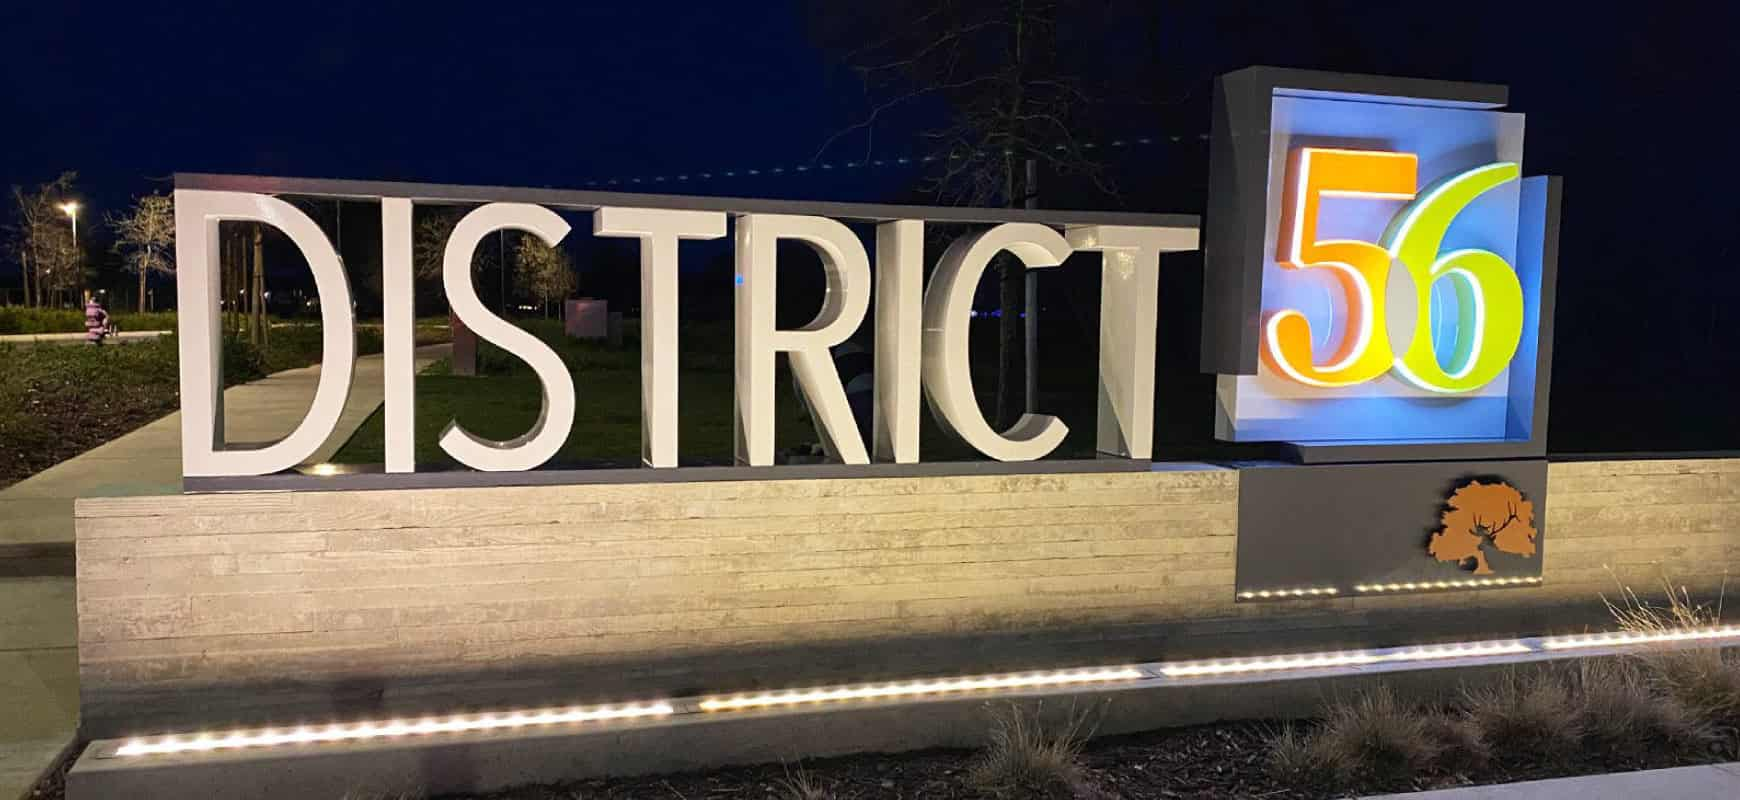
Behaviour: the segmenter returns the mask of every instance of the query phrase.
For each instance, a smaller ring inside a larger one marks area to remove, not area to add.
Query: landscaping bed
[[[1222,800],[1226,798],[1272,798],[1279,800],[1357,796],[1365,791],[1301,785],[1278,776],[1268,768],[1269,743],[1281,724],[1248,721],[1098,739],[1081,751],[1078,785],[991,787],[976,786],[974,769],[982,754],[970,751],[938,751],[900,755],[870,755],[667,776],[586,781],[559,786],[524,787],[485,795],[449,795],[446,800],[541,800],[673,798],[777,798],[781,800],[843,800],[847,798],[900,798],[946,800],[987,800],[993,798],[1123,798],[1127,800]],[[1615,763],[1596,753],[1563,764],[1539,767],[1494,765],[1481,771],[1373,786],[1372,791],[1398,791],[1500,783],[1720,761],[1719,757],[1686,760],[1667,757]]]
[[[1452,686],[1428,699],[1402,698],[1384,682],[1365,692],[1329,698],[1317,719],[1302,721],[1242,721],[1093,739],[1097,707],[1072,711],[1066,724],[1048,724],[1016,705],[988,699],[985,744],[980,750],[936,750],[897,755],[873,754],[655,776],[591,779],[555,785],[524,786],[491,793],[441,795],[448,800],[556,800],[632,798],[770,798],[774,800],[842,800],[852,798],[1144,800],[1202,798],[1267,798],[1309,800],[1459,787],[1740,761],[1740,650],[1666,648],[1521,666]],[[1715,610],[1693,604],[1664,583],[1668,603],[1652,606],[1625,589],[1614,612],[1620,630],[1671,639],[1719,623]],[[351,792],[343,800],[421,800],[415,790],[399,793]],[[50,775],[34,797],[59,798],[62,780]]]
[[[1305,722],[1238,722],[1087,740],[1093,717],[1084,714],[1067,730],[1046,730],[1008,709],[994,708],[984,750],[857,756],[665,776],[582,781],[564,785],[522,787],[485,795],[448,795],[449,800],[551,800],[577,798],[777,798],[781,800],[831,800],[849,798],[1070,798],[1074,799],[1251,798],[1315,800],[1727,762],[1740,759],[1740,660],[1713,650],[1689,650],[1621,658],[1594,658],[1512,671],[1460,691],[1442,705],[1418,705],[1399,698],[1386,687],[1327,704],[1322,719]]]

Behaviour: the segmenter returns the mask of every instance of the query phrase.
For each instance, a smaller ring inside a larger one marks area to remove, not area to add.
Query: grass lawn
[[[547,467],[638,466],[641,452],[641,409],[638,341],[630,330],[621,348],[566,338],[555,320],[520,320],[520,324],[557,350],[573,375],[578,400],[573,428],[563,448]],[[453,376],[446,361],[435,364],[417,379],[416,457],[421,469],[458,465],[437,444],[449,419],[480,436],[502,441],[524,434],[536,420],[541,404],[539,382],[526,364],[487,343],[480,343],[478,377]],[[679,451],[683,464],[730,464],[733,460],[733,389],[732,332],[729,323],[686,324],[679,336]],[[1063,417],[1071,426],[1069,437],[1051,458],[1093,458],[1096,411],[1092,360],[1059,356],[1048,363],[1046,376],[1077,391],[1046,393],[1046,411]],[[791,376],[782,357],[776,382],[776,451],[782,454],[818,440],[794,392]],[[364,423],[332,460],[340,464],[372,465],[384,462],[384,423],[379,410]],[[925,461],[983,459],[938,430],[927,411],[921,411],[921,450]],[[987,349],[975,361],[976,367],[994,365],[995,332],[988,326],[973,337],[973,347]],[[996,382],[990,373],[974,376],[982,405],[989,403]]]
[[[559,352],[575,381],[577,404],[573,427],[566,443],[549,467],[637,466],[641,455],[641,407],[638,341],[631,334],[620,348],[565,337],[558,322],[550,320],[523,320],[519,323]],[[421,466],[458,465],[437,443],[450,419],[482,437],[503,441],[523,434],[534,424],[541,406],[540,384],[527,365],[490,344],[480,342],[477,377],[454,376],[447,361],[438,362],[417,378],[416,458]],[[733,456],[732,373],[729,325],[685,328],[679,358],[679,449],[685,464],[730,464]],[[378,464],[384,461],[384,421],[378,409],[332,459],[339,464]],[[814,438],[790,387],[789,377],[783,377],[777,392],[777,445],[782,449]]]
[[[11,484],[120,436],[177,409],[179,402],[178,342],[173,334],[154,339],[99,347],[82,345],[0,345],[0,488]],[[271,373],[316,363],[320,360],[321,334],[318,325],[274,326],[268,348],[255,348],[242,339],[226,337],[223,350],[225,385],[255,380]],[[378,353],[382,349],[378,331],[359,327],[357,340],[359,353]]]

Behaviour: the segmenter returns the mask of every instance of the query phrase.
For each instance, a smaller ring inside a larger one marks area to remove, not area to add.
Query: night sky
[[[108,3],[68,1],[10,5],[0,57],[0,184],[35,184],[76,168],[91,207],[112,210],[176,170],[585,188],[594,181],[645,179],[635,190],[846,200],[910,200],[917,173],[895,167],[674,182],[674,175],[808,164],[822,141],[866,113],[864,91],[810,31],[823,3],[612,3],[592,10],[579,4],[375,3]],[[1525,173],[1566,176],[1554,414],[1590,430],[1674,414],[1699,420],[1710,448],[1740,446],[1732,397],[1740,367],[1732,308],[1740,302],[1740,203],[1731,189],[1740,161],[1731,139],[1733,82],[1740,73],[1733,10],[1680,13],[1661,3],[1611,10],[1589,3],[1573,15],[1532,3],[1159,3],[1088,2],[1071,24],[1076,36],[1105,41],[1079,67],[1110,90],[1094,124],[1105,138],[1181,134],[1184,141],[1122,151],[1113,163],[1129,192],[1118,198],[1072,196],[1045,204],[1201,213],[1208,158],[1188,137],[1207,130],[1212,76],[1253,63],[1509,84],[1513,109],[1528,114]],[[877,154],[909,155],[948,109],[920,103],[877,126]],[[0,268],[0,285],[17,286],[16,266]],[[1612,398],[1567,409],[1570,396]],[[863,139],[852,139],[843,152],[861,155]]]

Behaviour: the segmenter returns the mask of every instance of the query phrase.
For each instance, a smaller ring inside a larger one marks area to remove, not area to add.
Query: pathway
[[[1728,763],[1492,785],[1370,797],[1366,800],[1633,800],[1637,798],[1656,800],[1703,800],[1740,797],[1740,763]]]
[[[38,776],[72,740],[77,724],[76,584],[72,575],[73,531],[72,504],[75,497],[155,494],[181,491],[180,414],[173,413],[135,431],[43,471],[0,492],[0,699],[0,800],[11,800],[29,790]],[[318,365],[279,373],[225,390],[226,439],[233,441],[270,441],[283,437],[299,423],[317,386]],[[312,460],[328,459],[383,401],[381,355],[359,357],[351,393],[336,430]],[[418,370],[446,354],[447,344],[417,350]]]
[[[15,334],[0,335],[0,344],[23,345],[53,344],[58,345],[81,345],[85,343],[85,332],[73,332],[71,333]],[[171,331],[124,331],[106,338],[105,344],[124,343],[149,340],[168,335]]]

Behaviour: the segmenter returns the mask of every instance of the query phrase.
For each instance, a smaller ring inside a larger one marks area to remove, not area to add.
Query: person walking
[[[110,316],[93,293],[85,291],[85,311],[86,343],[100,346],[108,335],[113,332]]]

